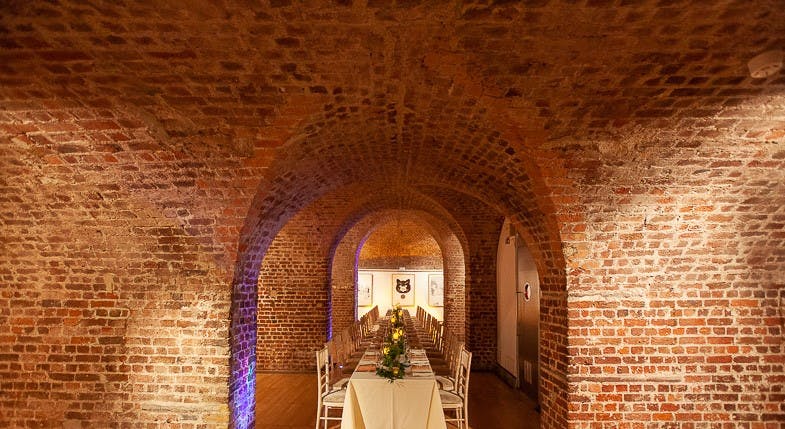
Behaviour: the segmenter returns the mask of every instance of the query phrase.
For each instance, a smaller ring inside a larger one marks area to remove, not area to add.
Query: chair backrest
[[[439,326],[439,321],[434,317],[430,317],[430,323],[429,330],[430,338],[433,344],[437,345],[438,341],[437,337],[438,333],[437,333]]]
[[[372,329],[374,321],[372,316],[367,316],[365,322],[365,329],[364,334],[366,337],[370,335],[372,333]]]
[[[318,400],[321,404],[321,398],[330,390],[330,371],[328,347],[324,347],[323,349],[316,351],[317,374],[318,394]]]
[[[463,350],[463,343],[459,341],[454,335],[448,335],[444,348],[444,358],[450,371],[450,375],[455,379],[455,373],[458,369],[459,358],[461,357],[461,350]]]
[[[330,363],[335,364],[339,361],[339,346],[338,342],[335,337],[325,344],[325,345],[328,350],[328,359]]]
[[[450,357],[452,352],[452,348],[454,347],[454,337],[450,335],[449,330],[444,327],[442,334],[442,348],[441,352],[445,360],[448,361]]]
[[[335,359],[334,363],[342,365],[349,359],[349,356],[352,352],[351,347],[352,341],[347,330],[343,330],[333,336],[333,341],[335,344]]]
[[[370,331],[370,317],[368,313],[367,313],[361,317],[359,322],[360,330],[360,334],[362,338],[367,337]]]
[[[353,349],[356,351],[360,349],[362,344],[363,334],[362,330],[362,326],[359,322],[352,324],[352,327]]]
[[[451,351],[451,355],[449,357],[450,361],[448,363],[451,375],[455,381],[458,376],[458,372],[460,368],[460,359],[462,354],[465,350],[465,343],[456,341]]]
[[[443,331],[444,327],[443,323],[439,322],[436,327],[436,331],[434,343],[434,346],[438,351],[443,352],[444,350],[443,335]]]
[[[347,360],[351,354],[355,352],[355,346],[354,333],[351,326],[346,328],[342,332],[342,338],[344,342],[344,349],[346,353]]]
[[[463,398],[465,407],[468,403],[468,394],[470,370],[471,366],[472,353],[461,347],[460,358],[458,367],[458,371],[455,378],[456,382],[456,393]]]

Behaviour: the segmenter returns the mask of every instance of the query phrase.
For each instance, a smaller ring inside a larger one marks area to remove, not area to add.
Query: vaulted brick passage
[[[778,428],[785,421],[783,319],[785,293],[785,73],[752,79],[745,65],[756,53],[785,49],[785,11],[779,1],[559,1],[495,2],[348,1],[332,2],[103,2],[10,0],[0,6],[0,427],[254,427],[255,369],[278,368],[285,357],[301,361],[326,338],[333,264],[372,227],[367,220],[394,210],[412,212],[431,227],[442,251],[461,251],[465,270],[454,281],[465,288],[463,308],[449,317],[460,322],[479,369],[495,366],[495,250],[503,218],[509,217],[532,254],[541,277],[540,397],[543,428],[660,427]],[[264,349],[265,341],[278,341],[281,331],[265,329],[274,317],[295,332],[280,348]]]
[[[447,330],[464,339],[466,262],[463,247],[456,234],[444,220],[424,212],[410,212],[398,210],[387,210],[373,213],[355,224],[344,236],[336,247],[332,261],[330,285],[332,332],[340,330],[356,319],[357,292],[356,277],[358,269],[388,268],[429,269],[444,270],[444,322]],[[375,235],[376,240],[369,239]]]

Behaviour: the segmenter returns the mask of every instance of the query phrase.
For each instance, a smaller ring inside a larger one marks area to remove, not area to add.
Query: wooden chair
[[[338,347],[337,343],[332,340],[326,343],[325,346],[328,352],[328,365],[330,380],[330,391],[342,389],[346,388],[349,378],[344,376],[343,365],[340,361]]]
[[[324,429],[328,428],[328,421],[341,421],[341,417],[331,416],[329,410],[340,410],[342,412],[345,396],[345,390],[333,390],[331,386],[330,367],[328,348],[326,347],[316,352],[318,393],[317,406],[317,416],[315,429],[319,429],[320,422],[324,422]]]
[[[448,375],[444,376],[440,375],[436,375],[436,380],[442,390],[455,392],[456,388],[456,383],[457,373],[459,369],[459,361],[461,354],[464,350],[464,343],[454,340],[449,341],[450,347],[445,350],[445,359],[447,367]]]
[[[459,367],[456,376],[455,390],[452,392],[440,390],[440,395],[443,408],[445,412],[445,422],[456,422],[458,427],[464,429],[469,429],[468,422],[468,392],[472,353],[461,349]],[[447,418],[447,412],[454,412],[454,417]]]

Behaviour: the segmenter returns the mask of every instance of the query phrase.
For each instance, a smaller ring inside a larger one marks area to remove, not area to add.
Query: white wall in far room
[[[392,294],[393,290],[392,277],[395,274],[411,274],[415,276],[413,288],[415,292],[415,302],[413,307],[405,307],[414,317],[417,306],[421,306],[433,316],[439,320],[443,320],[443,307],[433,307],[428,304],[428,290],[429,274],[434,274],[443,275],[443,271],[439,270],[434,271],[406,270],[358,270],[358,273],[368,273],[373,275],[373,303],[369,306],[362,306],[358,307],[358,317],[360,317],[372,309],[375,305],[379,306],[380,314],[385,314],[388,309],[392,308]]]

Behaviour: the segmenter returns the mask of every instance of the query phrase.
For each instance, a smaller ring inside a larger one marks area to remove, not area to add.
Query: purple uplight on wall
[[[255,425],[255,401],[257,324],[256,282],[250,281],[236,283],[233,293],[231,328],[230,333],[231,355],[231,368],[229,384],[231,415],[230,427],[236,429],[253,429]]]
[[[330,341],[333,335],[333,329],[332,306],[332,301],[331,292],[328,288],[327,315],[327,340]]]
[[[239,371],[233,373],[232,388],[233,395],[232,406],[232,422],[231,427],[237,429],[253,429],[255,425],[255,384],[256,380],[255,373],[255,355],[246,360],[246,364],[241,367]]]

